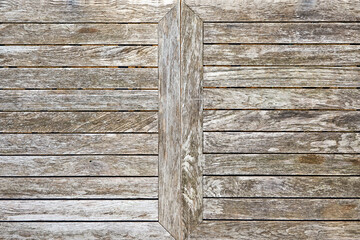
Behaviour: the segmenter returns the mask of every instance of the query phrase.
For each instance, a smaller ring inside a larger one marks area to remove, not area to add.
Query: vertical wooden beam
[[[177,239],[186,239],[188,235],[202,220],[202,104],[203,52],[203,22],[190,8],[183,3],[178,3],[159,23],[159,78],[160,82],[159,129],[159,222]]]

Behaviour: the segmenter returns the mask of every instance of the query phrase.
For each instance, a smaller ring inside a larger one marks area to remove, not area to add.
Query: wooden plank
[[[29,199],[86,199],[127,198],[131,199],[138,198],[157,198],[158,194],[158,181],[157,177],[149,178],[143,178],[139,177],[133,178],[128,177],[124,178],[119,177],[103,178],[94,177],[78,178],[20,178],[1,178],[0,183],[0,199]]]
[[[115,91],[103,90],[30,90],[8,90],[4,91],[0,91],[0,110],[5,111],[29,111],[52,110],[72,111],[95,110],[157,110],[158,106],[158,91],[154,90],[119,90]]]
[[[110,1],[106,0],[88,1],[69,1],[65,0],[49,1],[35,0],[30,2],[26,0],[5,0],[1,2],[0,9],[0,21],[3,22],[158,22],[170,9],[175,1],[171,0],[169,1],[165,0],[150,1],[144,0],[135,1],[121,0]]]
[[[0,88],[6,89],[11,88],[30,88],[34,89],[39,88],[68,88],[72,89],[85,88],[135,88],[152,88],[156,89],[158,86],[158,70],[155,68],[0,68],[0,77],[2,80],[0,83]]]
[[[157,26],[154,24],[0,24],[0,44],[157,44]]]
[[[204,39],[205,43],[323,43],[360,43],[360,24],[356,23],[206,23],[204,26]]]
[[[355,110],[360,108],[360,89],[261,89],[257,88],[249,89],[243,89],[229,88],[225,89],[219,88],[214,89],[204,89],[204,104],[206,109],[278,109],[351,109]]]
[[[360,112],[354,111],[273,111],[260,110],[258,111],[247,111],[225,110],[217,110],[213,111],[204,111],[204,130],[207,131],[360,131]]]
[[[4,112],[0,113],[0,133],[25,133],[29,132],[46,133],[92,133],[115,132],[158,132],[158,123],[157,112]]]
[[[84,238],[94,240],[104,237],[110,239],[138,239],[161,240],[169,240],[173,239],[159,223],[155,222],[73,222],[69,223],[63,222],[52,223],[46,222],[2,222],[0,225],[0,238],[4,240],[20,239],[27,240],[33,239],[35,238],[40,240],[51,239],[65,239],[74,240]]]
[[[0,65],[3,66],[157,66],[157,46],[0,46]]]
[[[356,45],[204,45],[204,65],[270,65],[306,65],[313,66],[311,65],[321,66],[325,65],[346,66],[353,66],[360,65],[360,46]]]
[[[158,138],[157,134],[4,134],[0,136],[0,154],[157,154],[158,144]]]
[[[355,67],[204,67],[204,87],[360,87],[359,74],[360,76],[360,69]]]
[[[360,177],[294,177],[257,177],[253,176],[249,177],[239,176],[228,176],[224,177],[220,176],[204,176],[204,197],[331,197],[354,198],[360,198]]]
[[[206,154],[205,157],[204,170],[204,174],[219,175],[358,175],[360,172],[360,154],[322,154],[318,155],[314,154]]]
[[[285,240],[302,239],[337,240],[341,239],[345,240],[357,240],[360,233],[360,222],[322,222],[314,221],[310,222],[292,221],[288,222],[284,221],[280,222],[276,221],[204,221],[197,230],[192,233],[189,239],[201,239],[212,240],[216,239],[229,240],[244,240],[253,239],[270,240],[281,239]]]
[[[158,176],[158,156],[102,156],[86,155],[84,156],[0,156],[0,176]]]
[[[242,219],[246,220],[251,219],[293,220],[360,220],[360,199],[204,199],[204,219]]]
[[[158,212],[157,200],[75,200],[2,200],[0,207],[0,220],[3,221],[100,221],[139,220],[157,220]]]
[[[283,1],[268,0],[259,2],[244,0],[231,1],[215,0],[186,0],[187,4],[205,21],[209,21],[213,22],[224,21],[232,22],[233,21],[359,21],[360,3],[356,0],[349,0],[317,1],[312,0],[308,1],[296,0],[281,0]]]
[[[301,133],[267,132],[204,132],[204,152],[209,153],[360,153],[360,133],[337,133],[331,132]]]

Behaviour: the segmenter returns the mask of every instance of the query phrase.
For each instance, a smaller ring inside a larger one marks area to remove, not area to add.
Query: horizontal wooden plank
[[[360,133],[334,133],[332,132],[312,133],[260,132],[204,132],[204,152],[209,153],[360,153]]]
[[[0,44],[157,44],[157,28],[156,24],[0,24]]]
[[[34,89],[39,88],[77,88],[157,88],[158,84],[158,70],[155,68],[0,68],[0,77],[2,80],[0,83],[0,88],[30,88]]]
[[[360,197],[360,177],[265,177],[223,176],[206,176],[203,178],[204,186],[204,197],[334,197],[353,198]]]
[[[157,66],[157,46],[0,46],[0,65],[3,66]]]
[[[65,0],[49,1],[35,0],[30,2],[26,0],[5,0],[1,2],[0,9],[0,21],[3,22],[157,22],[172,8],[174,1],[161,0],[153,1],[141,0],[137,1],[119,0],[110,1],[106,0],[88,1],[70,1]]]
[[[133,220],[157,220],[158,212],[158,200],[74,200],[2,200],[0,207],[0,220],[3,221],[79,221],[104,221]]]
[[[359,21],[360,19],[359,13],[360,9],[360,3],[356,0],[346,0],[320,1],[284,0],[280,1],[268,0],[259,2],[244,0],[231,1],[215,0],[186,0],[187,4],[205,21],[288,21]]]
[[[207,65],[286,65],[324,65],[351,66],[360,65],[360,46],[356,45],[204,45],[204,64]]]
[[[204,26],[204,42],[207,43],[360,43],[360,24],[356,23],[206,23]]]
[[[4,90],[0,92],[0,110],[5,111],[29,111],[52,110],[76,110],[78,111],[87,110],[157,110],[158,106],[158,90],[118,90],[114,91],[106,90],[26,90]]]
[[[360,109],[360,89],[259,89],[255,88],[251,89],[221,88],[217,88],[215,89],[204,89],[204,107],[207,109]]]
[[[167,231],[157,222],[85,222],[73,222],[69,223],[63,222],[52,223],[46,222],[13,222],[9,223],[3,222],[0,225],[0,239],[7,240],[19,239],[28,240],[36,238],[40,240],[51,239],[60,239],[77,240],[84,238],[91,240],[100,239],[104,237],[108,239],[138,239],[161,240],[169,240],[173,239]]]
[[[204,219],[262,219],[285,220],[360,220],[360,199],[217,199],[213,199],[204,199]]]
[[[204,130],[207,131],[360,131],[360,112],[356,111],[269,111],[263,110],[247,111],[225,110],[216,110],[214,111],[204,111]]]
[[[360,222],[321,222],[315,221],[309,222],[293,221],[289,222],[269,221],[204,221],[197,230],[192,233],[189,239],[201,239],[212,240],[216,239],[229,240],[243,240],[254,239],[271,240],[280,239],[284,240],[303,239],[345,240],[357,240],[360,233]]]
[[[204,174],[219,175],[358,175],[360,172],[360,155],[358,154],[304,154],[206,154],[204,164]]]
[[[30,132],[49,133],[54,132],[61,133],[80,132],[91,133],[114,132],[158,132],[158,121],[157,112],[4,112],[0,113],[0,132],[5,133],[15,132],[18,133]]]
[[[204,87],[360,87],[360,81],[358,80],[360,73],[360,69],[355,67],[204,67]]]
[[[157,154],[158,144],[158,138],[157,134],[4,134],[0,136],[0,154]]]

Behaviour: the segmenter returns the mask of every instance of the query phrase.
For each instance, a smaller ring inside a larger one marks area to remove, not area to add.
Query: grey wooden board
[[[360,65],[360,46],[356,45],[204,45],[204,65],[270,65],[306,65],[313,66],[311,65],[351,66]]]
[[[204,67],[204,87],[360,87],[360,83],[359,79],[360,73],[360,69],[355,67]]]
[[[360,42],[360,24],[356,23],[206,23],[204,26],[204,42],[207,43],[287,43],[358,43]]]
[[[0,65],[3,66],[157,66],[157,46],[0,46]]]
[[[85,155],[83,156],[0,156],[0,176],[81,176],[157,176],[158,172],[158,156],[103,156]]]
[[[360,133],[345,133],[323,132],[309,133],[270,132],[204,132],[204,152],[209,153],[360,153]]]
[[[293,220],[360,220],[360,199],[217,199],[213,199],[204,199],[204,219],[242,219],[246,220],[251,219]]]
[[[360,172],[360,154],[274,154],[206,154],[205,157],[204,170],[204,174],[221,175],[358,175]]]
[[[157,110],[158,106],[158,90],[118,90],[114,91],[106,90],[26,90],[2,90],[0,93],[0,110],[5,111],[29,111],[52,110],[60,110],[64,111],[75,110],[77,111],[88,110]]]
[[[214,0],[186,0],[186,3],[205,21],[278,21],[359,21],[360,17],[359,13],[360,9],[360,3],[356,0],[346,0],[320,1],[284,0],[280,1],[272,0],[260,1],[262,2],[243,0],[232,1]]]
[[[3,22],[84,22],[157,22],[168,12],[175,2],[174,0],[158,0],[154,1],[142,0],[137,1],[119,0],[110,1],[106,0],[88,1],[69,1],[65,0],[49,1],[35,0],[31,1],[23,0],[5,0],[1,2],[0,9],[0,21]]]
[[[0,154],[157,154],[158,144],[158,138],[157,134],[2,134],[0,137]]]
[[[98,89],[105,88],[152,88],[156,89],[158,85],[158,78],[157,74],[158,70],[155,68],[0,68],[0,76],[1,80],[0,84],[0,88],[6,89],[13,88],[30,88],[34,89],[39,88],[71,88],[69,89],[78,88],[94,88]]]
[[[228,176],[224,177],[220,176],[205,176],[203,181],[204,185],[204,197],[331,197],[354,198],[360,198],[360,177],[308,177],[310,176],[304,177],[259,177],[251,176],[247,177],[243,176]]]
[[[360,233],[360,222],[330,222],[308,221],[304,222],[300,221],[278,222],[280,221],[204,221],[197,230],[192,233],[190,239],[197,239],[216,240],[220,239],[225,240],[247,240],[251,239],[264,240],[294,240],[292,239],[307,240],[311,239],[316,240],[358,240]]]
[[[131,220],[157,220],[158,216],[158,200],[1,200],[0,211],[0,220],[3,221],[81,221],[108,221]]]
[[[250,89],[222,88],[217,88],[215,89],[204,89],[204,107],[207,109],[354,109],[360,109],[360,89],[266,89],[254,88]]]
[[[157,24],[0,24],[0,44],[157,44]]]
[[[158,240],[168,240],[173,239],[167,231],[157,222],[78,222],[73,222],[69,223],[59,222],[54,223],[44,222],[9,222],[11,223],[2,222],[0,225],[0,238],[4,240],[11,240],[15,239],[28,240],[39,239],[37,240],[57,239],[80,240],[84,239],[91,240],[97,240],[101,239],[105,240],[116,240],[120,239],[129,240],[141,239]]]
[[[59,133],[92,133],[115,132],[158,132],[158,121],[157,112],[4,112],[0,113],[0,132],[5,133],[25,133],[30,132],[47,133],[51,133],[55,132]]]
[[[204,130],[207,131],[360,131],[360,111],[275,111],[257,110],[253,111],[221,110],[214,110],[212,111],[204,111]]]

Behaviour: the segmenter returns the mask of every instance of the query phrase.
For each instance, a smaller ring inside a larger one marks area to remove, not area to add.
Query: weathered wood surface
[[[360,69],[355,67],[273,67],[204,67],[204,87],[360,87],[360,83],[359,79],[360,73]]]
[[[204,64],[207,65],[286,65],[316,65],[320,66],[324,65],[345,66],[353,66],[360,65],[360,46],[356,45],[204,45]]]
[[[26,133],[30,132],[45,133],[93,133],[116,132],[158,132],[158,121],[157,112],[4,112],[0,113],[0,133]]]
[[[260,1],[262,2],[243,0],[232,1],[214,0],[186,0],[186,3],[205,21],[290,21],[360,21],[360,3],[356,0],[334,0],[330,2],[322,0],[318,1],[312,0],[308,1],[296,0],[284,0],[280,1],[272,0]]]
[[[114,91],[106,90],[30,90],[5,90],[0,92],[0,110],[5,111],[29,111],[52,110],[74,110],[78,111],[85,110],[158,110],[158,91],[154,90],[118,90]]]
[[[204,132],[204,152],[209,153],[360,153],[360,133],[345,133],[323,132],[309,133],[259,132]]]
[[[353,198],[360,197],[360,177],[288,177],[261,177],[227,176],[205,176],[203,181],[204,187],[204,197],[334,197]]]
[[[207,131],[360,131],[360,112],[356,111],[273,111],[260,110],[250,111],[222,110],[216,110],[212,111],[204,111],[204,130]]]
[[[30,240],[36,239],[40,240],[55,239],[59,239],[78,240],[82,239],[95,240],[101,239],[112,240],[122,239],[127,240],[146,239],[153,240],[169,240],[173,239],[167,231],[157,222],[76,222],[70,222],[72,223],[60,222],[53,223],[45,222],[0,222],[0,238],[4,240],[11,240],[15,239]]]
[[[157,44],[157,24],[0,24],[0,44]]]
[[[150,88],[156,89],[158,85],[158,70],[155,68],[0,68],[0,88],[6,89],[9,88],[30,88],[34,89],[39,88],[57,88],[61,89],[66,88],[74,89],[83,88]]]
[[[358,240],[360,233],[360,222],[319,222],[315,221],[311,222],[291,221],[292,222],[262,221],[204,221],[197,230],[192,233],[189,239],[197,239],[216,240],[220,239],[225,240],[247,240],[251,239],[264,240],[291,240],[295,239],[304,240],[314,239],[321,240]]]
[[[119,0],[110,1],[106,0],[89,1],[69,1],[65,0],[49,1],[35,0],[31,1],[23,0],[5,0],[1,2],[0,9],[0,21],[5,22],[88,22],[158,22],[170,9],[173,5],[175,1],[159,0],[154,1],[142,0],[137,1]]]
[[[127,198],[131,199],[138,198],[157,198],[158,194],[158,177],[148,178],[140,178],[142,177],[131,178],[127,177],[123,178],[118,177],[104,178],[93,177],[79,178],[15,178],[0,178],[0,198],[3,199],[85,199]]]
[[[157,46],[0,46],[0,65],[3,66],[157,66]]]
[[[74,200],[2,200],[0,207],[0,220],[3,221],[79,221],[108,221],[131,220],[157,220],[158,216],[158,200]]]
[[[217,199],[213,199],[204,199],[204,219],[262,219],[285,220],[360,220],[360,199]]]
[[[360,42],[360,24],[356,23],[206,23],[204,26],[204,42],[209,43],[289,43],[356,43]]]
[[[157,154],[158,144],[158,138],[157,134],[4,134],[0,136],[0,154]]]
[[[355,110],[360,108],[360,89],[259,89],[255,88],[251,89],[219,88],[213,89],[204,89],[204,105],[205,109],[351,109]]]
[[[360,172],[360,155],[358,154],[304,154],[205,154],[204,174],[219,175],[358,175]]]
[[[158,176],[158,156],[103,156],[85,155],[83,156],[0,156],[0,176]]]

